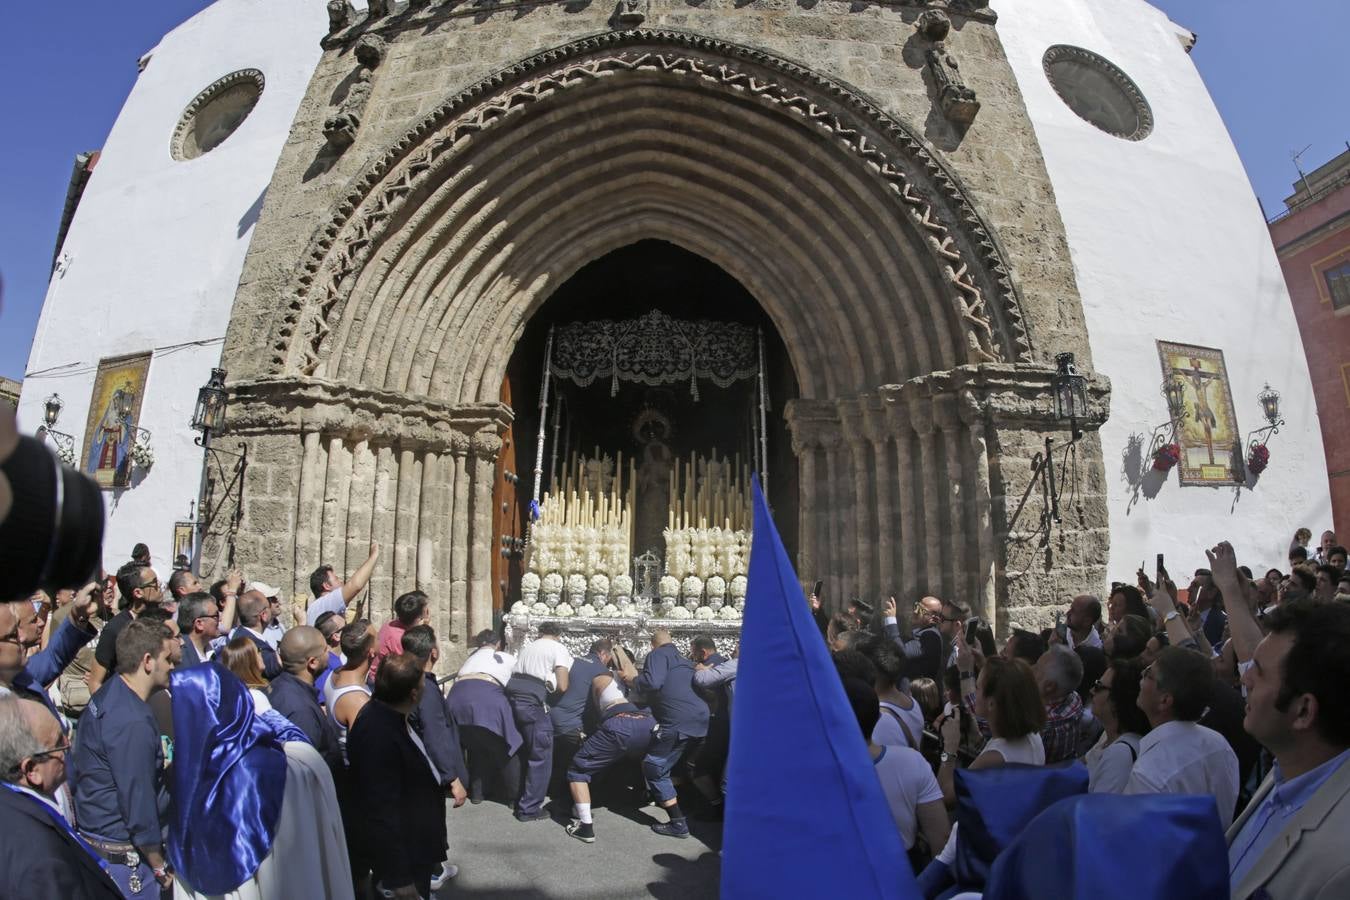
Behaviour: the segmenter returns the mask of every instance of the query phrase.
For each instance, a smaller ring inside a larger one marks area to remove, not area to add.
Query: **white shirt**
[[[1084,757],[1084,761],[1089,770],[1089,792],[1122,793],[1129,779],[1134,762],[1137,757],[1141,740],[1138,734],[1130,733],[1122,734],[1115,741],[1108,743],[1107,736],[1105,731]]]
[[[555,668],[560,667],[570,670],[573,658],[561,642],[550,638],[542,638],[533,641],[523,647],[516,660],[514,673],[530,676],[544,681],[551,691],[556,689],[556,677]]]
[[[286,630],[280,623],[273,621],[264,630],[260,636],[274,651],[279,651],[279,644],[286,631]]]
[[[920,753],[907,747],[895,746],[883,746],[881,755],[874,759],[873,764],[894,820],[907,850],[915,844],[917,823],[917,806],[921,803],[943,800],[942,792],[930,766]]]
[[[342,592],[342,587],[338,587],[321,596],[309,605],[306,611],[306,624],[313,627],[320,616],[329,611],[345,616],[347,604]]]
[[[911,708],[907,710],[895,704],[887,702],[880,703],[881,715],[871,735],[871,742],[883,746],[908,747],[918,750],[919,746],[906,739],[905,732],[896,716],[903,720],[915,742],[921,742],[924,725],[922,710],[918,702],[912,700]]]
[[[1040,733],[1033,733],[1017,739],[991,738],[981,752],[994,751],[1000,754],[1006,763],[1032,765],[1045,765],[1045,753]]]
[[[1207,794],[1215,797],[1222,827],[1226,830],[1232,822],[1238,791],[1238,762],[1232,749],[1224,738],[1215,731],[1192,722],[1170,721],[1155,728],[1140,741],[1139,755],[1124,790],[1126,794],[1154,793]]]
[[[1102,638],[1097,629],[1094,627],[1089,629],[1088,637],[1082,641],[1076,643],[1072,630],[1066,629],[1065,634],[1067,646],[1072,650],[1079,646],[1088,647],[1103,648]]]
[[[488,674],[504,687],[514,668],[516,660],[513,655],[488,646],[480,648],[470,655],[463,663],[458,671],[458,676],[461,677],[472,674]]]

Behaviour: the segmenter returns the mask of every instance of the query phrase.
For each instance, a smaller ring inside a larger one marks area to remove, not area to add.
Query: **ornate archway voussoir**
[[[553,102],[570,89],[624,72],[638,72],[758,101],[824,133],[834,145],[850,152],[872,177],[883,179],[900,213],[920,235],[944,281],[954,314],[962,323],[970,362],[1015,362],[1029,359],[1030,345],[1017,292],[996,240],[955,177],[922,141],[856,91],[801,66],[759,50],[685,32],[639,30],[598,34],[536,55],[487,77],[444,103],[407,132],[357,178],[314,237],[294,278],[295,285],[270,340],[272,372],[313,375],[321,363],[335,312],[346,302],[355,279],[387,230],[398,222],[403,203],[454,156],[457,148],[541,100]]]

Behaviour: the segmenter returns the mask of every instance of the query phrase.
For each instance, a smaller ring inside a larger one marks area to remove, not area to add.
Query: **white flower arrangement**
[[[530,610],[531,614],[538,616],[546,616],[550,615],[550,608],[544,603],[540,602],[533,605]]]
[[[56,454],[60,462],[64,465],[73,468],[77,465],[73,443],[65,445],[58,446]]]
[[[731,580],[729,584],[729,591],[733,599],[744,598],[746,595],[748,587],[748,580],[746,576],[742,575],[736,575]]]
[[[714,619],[717,614],[710,607],[704,606],[698,608],[694,613],[694,618],[700,621],[708,621]]]
[[[526,615],[530,612],[531,606],[523,601],[517,601],[510,609],[511,614],[516,615]]]
[[[598,573],[591,576],[588,583],[588,591],[591,596],[602,597],[608,596],[611,584],[610,580],[607,575]]]
[[[612,594],[617,597],[627,597],[631,596],[633,588],[633,579],[628,574],[621,574],[614,577],[611,581],[610,585]]]
[[[693,615],[690,610],[680,606],[677,606],[670,610],[669,614],[669,618],[680,620],[686,620],[691,619]]]
[[[659,593],[662,598],[672,598],[678,596],[680,592],[680,581],[672,575],[666,575],[661,578],[659,582]]]
[[[567,582],[567,592],[569,599],[574,598],[581,598],[585,595],[587,584],[587,580],[585,576],[580,574],[573,574],[568,577]]]
[[[687,599],[692,598],[699,598],[703,595],[704,584],[701,578],[691,575],[684,579],[681,585],[681,596]]]
[[[563,602],[553,609],[552,615],[563,618],[572,617],[574,614],[574,610],[568,603]]]
[[[718,575],[714,575],[706,580],[706,587],[709,598],[720,598],[726,596],[727,584],[725,579]]]
[[[610,603],[601,608],[598,614],[603,617],[611,618],[619,616],[619,608],[614,604]]]
[[[718,619],[729,621],[736,621],[741,619],[741,613],[733,606],[723,606],[716,614]]]
[[[542,589],[545,594],[560,594],[564,585],[563,577],[558,572],[549,572],[542,578]]]
[[[593,618],[597,615],[596,609],[593,605],[586,603],[581,606],[577,609],[575,614],[579,617]]]
[[[149,469],[154,463],[154,454],[148,442],[140,441],[136,441],[131,446],[129,452],[135,466],[144,469]]]
[[[527,572],[522,575],[521,584],[522,592],[538,594],[541,587],[541,578],[536,572]]]
[[[631,603],[621,603],[617,608],[616,616],[622,618],[635,618],[637,614],[637,607]]]

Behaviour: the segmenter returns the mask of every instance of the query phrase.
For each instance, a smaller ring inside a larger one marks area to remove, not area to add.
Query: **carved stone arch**
[[[376,308],[396,289],[369,283],[360,291],[372,314],[353,314],[350,298],[361,277],[424,266],[430,256],[410,245],[411,235],[446,226],[448,208],[430,213],[424,208],[456,173],[464,158],[551,111],[565,110],[570,95],[609,91],[612,96],[653,85],[693,89],[798,131],[814,131],[817,154],[832,160],[852,160],[846,177],[872,182],[852,189],[875,193],[852,204],[875,219],[877,196],[890,201],[885,214],[910,233],[913,246],[920,249],[944,308],[924,310],[924,317],[956,324],[929,342],[937,346],[950,339],[961,345],[955,358],[928,361],[928,367],[890,373],[892,380],[965,363],[1025,361],[1030,357],[1030,343],[1016,290],[997,242],[953,174],[908,128],[847,87],[771,54],[730,43],[675,31],[636,31],[593,36],[528,58],[463,91],[429,114],[355,180],[302,259],[293,292],[272,329],[270,372],[347,378],[357,374],[331,358],[369,345],[359,341],[343,348],[335,331],[354,318],[368,326],[380,320]],[[880,317],[896,318],[891,296],[851,298],[859,308],[838,336],[863,342]],[[881,294],[894,287],[865,270],[880,268],[886,247],[845,260],[849,247],[835,248],[841,264],[853,265],[856,283]],[[838,225],[804,213],[796,224],[795,241],[814,228],[823,235]],[[748,178],[759,161],[732,154],[717,161],[722,167],[742,166]],[[442,287],[457,277],[437,269],[418,288]],[[841,270],[822,267],[813,277],[829,282],[843,277]],[[480,288],[504,271],[478,271]],[[753,202],[776,214],[763,189]],[[456,324],[471,325],[473,310],[467,310]],[[516,283],[529,283],[529,275],[513,270]],[[462,393],[437,399],[470,400]],[[484,333],[479,341],[506,337]],[[548,159],[531,160],[547,169]],[[383,265],[370,266],[386,252]]]

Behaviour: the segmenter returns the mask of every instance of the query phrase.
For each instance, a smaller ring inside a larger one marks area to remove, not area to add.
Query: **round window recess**
[[[1060,97],[1073,112],[1101,130],[1120,138],[1135,141],[1142,140],[1152,132],[1153,118],[1149,104],[1133,80],[1111,62],[1090,51],[1067,45],[1055,45],[1048,49],[1043,58],[1043,67],[1050,83]]]
[[[209,152],[228,138],[242,123],[256,106],[264,87],[264,75],[257,69],[243,69],[229,74],[219,79],[200,92],[185,109],[174,131],[171,143],[171,154],[175,160],[190,160]]]

